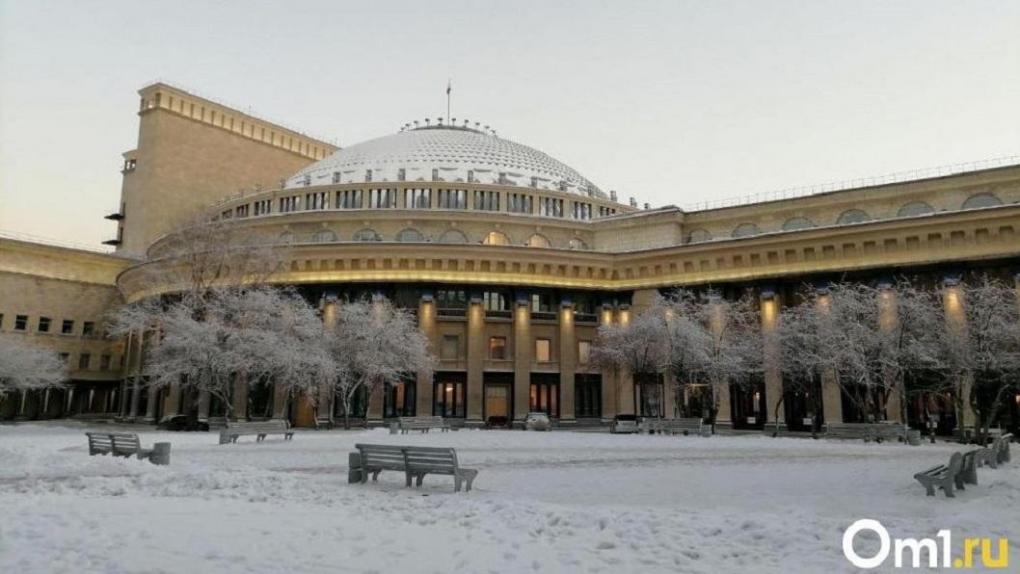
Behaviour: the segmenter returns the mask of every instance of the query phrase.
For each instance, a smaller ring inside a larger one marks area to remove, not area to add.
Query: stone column
[[[130,378],[132,382],[132,394],[129,415],[130,419],[135,419],[139,416],[141,381],[141,368],[143,355],[142,355],[144,340],[144,331],[139,331],[138,337],[132,337],[133,333],[129,333],[128,346],[128,353],[125,359],[125,375],[128,375],[132,369],[132,362],[137,362],[139,366],[135,372]],[[131,348],[137,343],[137,351],[132,357]]]
[[[967,329],[966,318],[963,305],[963,292],[958,286],[951,286],[947,285],[943,293],[943,301],[948,328],[958,332],[963,332]],[[969,398],[973,381],[968,375],[958,384],[958,400],[962,401],[962,415],[958,424],[963,431],[973,429],[976,423],[976,417],[970,405]]]
[[[628,369],[620,368],[617,374],[617,405],[618,413],[629,414],[639,414],[636,409],[635,400],[634,380],[631,372]],[[630,305],[619,305],[615,314],[616,322],[624,327],[629,324],[631,317]]]
[[[472,296],[467,310],[466,361],[467,372],[466,379],[466,415],[468,424],[479,425],[483,423],[484,381],[484,361],[487,351],[485,336],[485,311],[480,298]]]
[[[898,322],[898,313],[896,297],[896,292],[890,287],[880,288],[879,300],[877,303],[879,307],[879,327],[884,331],[890,331],[896,329]],[[890,373],[884,381],[885,386],[890,389],[884,408],[885,417],[888,421],[900,423],[904,422],[901,410],[901,400],[899,383],[893,380]]]
[[[164,407],[163,420],[175,415],[180,414],[180,409],[181,389],[179,383],[174,383],[169,386],[168,392],[164,400]]]
[[[419,328],[429,340],[432,351],[438,357],[440,353],[435,303],[431,294],[423,296],[419,302],[418,317]],[[429,416],[433,414],[434,389],[433,376],[418,372],[416,380],[417,384],[416,391],[417,395],[416,416]]]
[[[514,362],[514,390],[513,394],[514,410],[514,420],[523,423],[530,406],[530,389],[531,365],[534,345],[531,333],[530,302],[526,299],[518,299],[514,306],[514,322],[513,326],[514,338],[513,348]]]
[[[780,304],[777,295],[770,291],[763,291],[760,306],[764,351],[764,372],[766,415],[766,425],[778,423],[783,427],[785,422],[785,410],[780,406],[779,413],[775,413],[775,405],[781,398],[784,392],[782,375],[778,361],[780,352],[778,337],[779,315]]]
[[[273,384],[273,420],[288,420],[289,394],[287,388],[280,385]]]
[[[827,370],[821,374],[822,400],[823,418],[826,423],[843,423],[842,404],[842,394],[840,385],[835,372],[831,370]],[[830,297],[826,294],[820,294],[815,301],[820,313],[827,314],[830,306]]]
[[[617,383],[617,374],[615,369],[604,368],[601,373],[602,382],[601,387],[601,409],[603,422],[608,421],[618,414],[617,401],[618,392]],[[603,305],[599,315],[600,326],[606,326],[613,324],[613,310],[609,304]]]
[[[235,378],[232,396],[232,401],[230,417],[234,420],[245,420],[249,417],[248,408],[248,397],[249,389],[246,374],[242,372],[236,375]]]
[[[666,369],[662,375],[663,379],[663,395],[662,400],[664,404],[663,411],[664,418],[678,418],[678,412],[677,389],[676,380],[673,373],[670,369]]]
[[[730,385],[728,381],[714,380],[709,383],[712,385],[716,404],[718,405],[718,410],[716,414],[716,427],[731,426],[732,422],[730,398]],[[710,324],[710,329],[717,338],[725,326],[726,319],[724,306],[716,300],[712,305]]]
[[[329,384],[323,384],[319,390],[316,400],[317,404],[317,417],[321,420],[325,420],[333,422],[334,402],[333,386]],[[336,296],[331,295],[327,295],[323,309],[323,321],[327,329],[331,330],[335,329],[338,321],[339,305]]]
[[[559,316],[559,355],[558,360],[560,375],[560,395],[559,399],[561,424],[574,424],[575,420],[575,377],[577,365],[577,347],[574,316],[574,305],[569,301],[562,301]]]
[[[146,413],[143,422],[150,424],[156,423],[157,400],[159,393],[157,388],[153,384],[148,384],[148,391],[146,409]]]
[[[197,417],[199,421],[208,422],[211,403],[211,395],[209,391],[202,391],[199,393],[198,404],[198,412]]]

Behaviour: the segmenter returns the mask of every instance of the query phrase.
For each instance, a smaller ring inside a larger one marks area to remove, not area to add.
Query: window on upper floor
[[[429,209],[431,205],[431,189],[425,188],[413,188],[404,190],[405,200],[405,209]]]
[[[341,209],[360,209],[362,206],[362,190],[344,190],[336,192],[336,208]]]
[[[535,338],[535,360],[538,362],[551,362],[551,340],[546,338]]]
[[[73,334],[74,330],[74,321],[66,319],[62,321],[61,330],[61,334]]]
[[[83,322],[83,328],[82,335],[87,337],[95,335],[95,326],[94,322],[88,321]]]
[[[368,199],[368,209],[392,208],[396,207],[396,190],[388,189],[370,189]]]
[[[529,247],[542,248],[551,248],[551,244],[549,240],[545,236],[536,233],[531,236],[528,240],[527,244]]]
[[[50,329],[51,319],[48,317],[39,317],[37,328],[38,332],[47,333]]]
[[[459,337],[456,335],[443,335],[440,352],[440,358],[443,360],[457,360],[459,357]]]
[[[552,293],[533,293],[531,296],[531,312],[550,313],[555,311],[554,299]]]
[[[78,368],[81,369],[88,369],[90,365],[91,359],[91,355],[88,353],[82,353],[79,355]]]
[[[496,360],[503,360],[507,359],[507,341],[506,337],[503,337],[490,337],[489,342],[489,359]]]
[[[102,354],[100,358],[100,370],[109,370],[111,363],[111,356],[108,354]]]
[[[539,200],[539,215],[546,217],[563,217],[563,199],[544,197]]]
[[[435,292],[436,309],[465,309],[467,306],[467,294],[465,290],[447,289],[440,289]]]
[[[487,291],[483,293],[483,303],[486,311],[510,311],[510,297],[505,292],[499,292]]]
[[[381,237],[375,230],[368,228],[357,231],[353,236],[353,241],[360,242],[373,242],[382,241]]]
[[[328,209],[328,192],[309,193],[305,195],[305,210],[321,210]]]
[[[581,340],[578,343],[578,364],[583,365],[589,365],[591,358],[591,351],[592,345],[591,341]]]
[[[475,210],[494,211],[500,211],[500,199],[499,192],[495,191],[487,191],[475,190],[473,193],[474,200],[473,207]]]
[[[16,315],[14,327],[14,330],[19,331],[23,331],[27,330],[28,322],[28,315]]]
[[[438,207],[441,209],[458,209],[462,210],[467,208],[467,190],[445,190],[439,190],[439,202]]]

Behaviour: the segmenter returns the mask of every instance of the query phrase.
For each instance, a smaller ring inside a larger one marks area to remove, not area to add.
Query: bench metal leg
[[[416,477],[416,487],[421,487],[425,476],[425,473],[418,473]]]
[[[372,477],[373,482],[377,482],[378,476],[380,474],[381,470],[377,470],[373,472]]]
[[[406,487],[409,488],[411,487],[412,483],[413,474],[410,472],[405,472],[406,483]]]

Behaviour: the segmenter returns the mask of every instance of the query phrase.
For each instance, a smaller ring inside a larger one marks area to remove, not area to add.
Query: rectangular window
[[[249,213],[249,204],[241,205],[235,208],[235,217],[241,218],[248,217]]]
[[[51,319],[47,317],[40,317],[38,321],[38,332],[45,333],[49,332],[50,328]]]
[[[254,202],[254,215],[256,216],[267,215],[271,213],[271,200],[260,200]]]
[[[78,368],[81,369],[88,369],[90,364],[90,358],[91,358],[89,353],[82,353],[79,355]]]
[[[551,313],[555,311],[553,303],[553,296],[548,293],[533,293],[531,297],[531,311],[534,313]]]
[[[83,323],[83,328],[82,335],[87,337],[89,336],[93,336],[95,331],[95,326],[94,322],[87,321]]]
[[[100,358],[100,370],[109,370],[111,362],[111,356],[108,354],[103,354]]]
[[[527,214],[532,213],[532,197],[529,195],[521,193],[510,193],[508,195],[507,208],[508,212],[517,213],[523,213]]]
[[[59,360],[66,366],[69,362],[69,353],[59,353],[58,356]]]
[[[14,328],[17,331],[24,331],[27,329],[28,319],[28,315],[16,315],[15,323]]]
[[[499,192],[495,191],[481,191],[477,190],[473,192],[474,201],[473,206],[474,210],[495,211],[500,211],[500,199]]]
[[[573,202],[573,218],[579,220],[590,220],[592,216],[592,205],[589,203],[577,202]]]
[[[426,188],[422,189],[416,189],[413,188],[404,190],[405,200],[405,209],[428,209],[431,205],[431,189]]]
[[[392,208],[396,207],[396,190],[386,189],[369,189],[369,197],[368,208],[373,209],[377,209]]]
[[[467,209],[467,190],[443,190],[439,190],[439,202],[438,207],[441,209]]]
[[[583,365],[587,365],[590,363],[591,353],[591,341],[583,340],[578,341],[578,364]]]
[[[506,294],[499,292],[484,292],[483,297],[484,306],[486,311],[510,311],[510,299]]]
[[[436,291],[435,298],[437,309],[466,309],[467,305],[467,295],[465,290],[459,290],[442,289]]]
[[[362,206],[362,190],[345,190],[336,192],[336,205],[337,209],[360,209]]]
[[[551,362],[551,340],[549,339],[539,338],[535,340],[535,360],[538,362]]]
[[[290,197],[279,198],[279,213],[286,213],[298,210],[299,206],[299,196],[290,196]]]
[[[563,217],[563,200],[555,198],[545,197],[540,199],[539,208],[539,215],[546,217]]]
[[[489,358],[493,360],[504,360],[507,358],[506,337],[490,337],[489,344]]]
[[[328,209],[328,193],[326,192],[309,193],[305,195],[305,206],[306,210],[321,210]]]
[[[62,320],[61,333],[64,334],[73,334],[74,328],[74,320]]]
[[[441,351],[440,355],[442,360],[457,360],[459,357],[459,337],[456,335],[444,335],[442,341]]]

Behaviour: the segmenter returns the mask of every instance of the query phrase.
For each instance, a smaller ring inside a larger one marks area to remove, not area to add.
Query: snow
[[[390,572],[398,570],[417,572],[853,572],[841,551],[842,531],[857,518],[878,518],[894,536],[933,536],[938,529],[950,528],[958,545],[964,536],[1010,537],[1015,561],[1020,527],[1020,456],[999,470],[979,469],[979,483],[952,499],[926,497],[912,474],[946,460],[958,447],[947,444],[908,446],[759,436],[671,437],[579,432],[463,431],[422,435],[391,435],[386,431],[299,431],[291,443],[273,437],[258,445],[248,436],[235,445],[218,445],[214,433],[168,433],[135,426],[145,446],[159,440],[173,442],[171,466],[159,467],[143,461],[88,456],[83,424],[66,422],[0,426],[0,572]],[[406,489],[400,473],[383,472],[378,483],[347,485],[347,454],[356,442],[454,446],[462,465],[480,470],[473,492],[455,494],[450,477],[428,477],[422,489]]]

